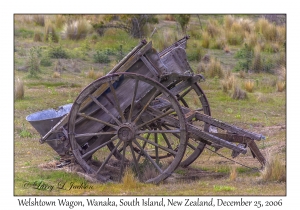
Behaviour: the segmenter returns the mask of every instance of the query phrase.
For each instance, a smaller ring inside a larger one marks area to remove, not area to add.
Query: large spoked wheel
[[[202,89],[197,83],[194,83],[186,89],[176,95],[176,97],[182,107],[189,108],[191,110],[195,110],[199,112],[210,116],[211,114],[210,107],[207,99]],[[181,167],[186,167],[193,163],[201,154],[205,148],[206,144],[190,138],[187,143],[187,148],[184,156],[180,164]],[[203,122],[198,120],[194,117],[187,120],[188,123],[195,125],[199,128],[201,128],[205,131],[209,132],[209,124]],[[174,129],[172,124],[166,122],[162,124],[162,127],[168,130]],[[178,135],[172,134],[176,137]]]
[[[129,168],[134,171],[140,180],[145,182],[158,183],[170,176],[180,163],[184,155],[187,142],[187,130],[184,115],[176,98],[162,85],[154,80],[139,74],[129,73],[118,73],[105,76],[95,81],[85,88],[79,95],[75,101],[70,112],[68,125],[69,135],[72,151],[77,161],[86,172],[103,181],[109,180],[120,181],[124,174],[125,170]],[[154,110],[156,98],[164,98],[171,102],[171,106],[166,110]],[[165,121],[175,122],[175,126],[170,129],[156,129]]]

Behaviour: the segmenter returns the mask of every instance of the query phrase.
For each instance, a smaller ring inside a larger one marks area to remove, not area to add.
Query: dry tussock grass
[[[247,93],[240,88],[236,83],[233,88],[233,91],[231,95],[232,98],[238,100],[243,100],[248,98]]]
[[[68,39],[75,40],[84,39],[88,34],[91,31],[92,27],[90,23],[86,20],[84,19],[80,19],[78,20],[72,21],[65,24],[63,31],[64,37]]]
[[[229,177],[230,181],[235,181],[237,178],[237,166],[236,165],[232,165],[230,168],[230,173]]]
[[[24,97],[24,84],[22,80],[18,78],[17,79],[15,83],[15,99],[23,99]]]
[[[244,82],[244,87],[246,91],[251,93],[252,91],[253,93],[254,87],[254,83],[255,85],[254,81],[250,80],[248,80]]]
[[[264,181],[272,181],[285,182],[286,180],[286,167],[282,162],[278,155],[267,154],[267,162],[264,169],[261,173],[261,179]]]
[[[212,58],[209,63],[207,67],[206,74],[209,76],[207,77],[214,78],[214,77],[223,78],[224,76],[224,70],[222,69],[220,61],[216,60],[218,59]]]
[[[93,79],[97,79],[103,76],[103,72],[97,72],[93,70],[95,69],[92,68],[88,71],[87,76],[88,78]]]
[[[283,92],[285,89],[285,81],[277,81],[276,86],[277,84],[277,91],[279,92]]]
[[[225,92],[225,93],[229,91],[230,90],[232,90],[233,85],[234,87],[235,80],[235,76],[233,75],[230,76],[225,78],[226,79],[221,80],[221,83],[223,92]]]
[[[60,76],[61,76],[59,72],[55,71],[52,75],[53,78],[60,78]]]
[[[137,178],[136,178],[134,173],[130,168],[126,168],[125,173],[124,171],[124,175],[122,179],[122,183],[125,189],[134,189],[138,187],[139,182]]]

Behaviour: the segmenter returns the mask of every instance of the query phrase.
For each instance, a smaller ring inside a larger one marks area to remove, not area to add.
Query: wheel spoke
[[[163,173],[162,169],[157,165],[155,161],[153,161],[153,160],[148,154],[140,145],[136,140],[136,139],[133,140],[135,143],[147,158],[154,166],[160,173]]]
[[[125,141],[123,144],[123,152],[121,162],[121,168],[119,176],[119,180],[120,182],[123,174],[124,169],[125,157],[127,143]]]
[[[175,151],[168,148],[160,145],[156,143],[150,141],[140,136],[136,136],[136,138],[137,138],[144,141],[157,147],[170,153],[174,155],[178,154],[175,152]]]
[[[126,121],[123,113],[120,107],[120,104],[118,99],[114,88],[111,82],[109,82],[109,84],[111,91],[113,94],[113,96],[115,100],[115,106],[117,110],[118,111],[123,123],[127,122]]]
[[[168,148],[172,149],[172,147],[166,135],[164,134],[166,133],[161,132],[162,135],[165,141],[168,146]],[[162,131],[163,131],[161,125],[158,125],[158,128]],[[172,131],[171,133],[173,133]]]
[[[134,94],[131,102],[130,113],[129,111],[128,121],[130,124],[131,120],[133,111],[134,110],[135,102],[136,95],[139,81],[140,80],[136,79],[135,82]]]
[[[139,178],[140,176],[139,167],[138,166],[138,162],[136,158],[132,143],[131,141],[130,143],[129,143],[133,159],[133,161],[137,175],[138,175]]]
[[[195,148],[192,144],[191,145],[188,141],[187,146],[189,146],[191,149],[196,150],[196,146]]]
[[[112,118],[113,118],[115,122],[119,125],[121,125],[121,122],[110,112],[92,95],[89,95],[89,96],[100,108]]]
[[[110,132],[105,132],[91,133],[79,134],[75,134],[75,138],[86,137],[96,136],[105,135],[114,135],[118,133],[116,131],[112,131]]]
[[[156,145],[155,150],[156,163],[158,164],[159,162],[158,148]],[[157,145],[158,145],[158,138],[157,133],[154,133],[154,140]]]
[[[116,136],[115,136],[108,141],[96,147],[90,151],[89,151],[81,156],[83,157],[81,158],[84,158],[90,155],[91,154],[92,154],[98,150],[112,142],[117,139],[119,138]]]
[[[154,118],[153,119],[141,124],[142,125],[138,125],[137,128],[138,129],[139,129],[145,125],[149,124],[157,120],[170,114],[175,111],[172,109],[159,116]]]
[[[183,97],[187,95],[192,89],[192,87],[189,87],[183,94],[179,95],[177,99],[178,101],[183,99]]]
[[[137,162],[139,162],[139,160],[143,153],[142,152],[141,150],[137,159]],[[145,140],[142,147],[144,149],[147,143]],[[149,132],[146,138],[148,141],[150,134]]]
[[[77,115],[88,119],[91,120],[98,122],[111,127],[117,130],[118,128],[118,127],[114,125],[109,123],[93,117],[87,115],[83,113],[77,113]]]
[[[102,170],[109,160],[118,147],[121,143],[122,142],[120,139],[119,141],[112,151],[110,153],[106,158],[103,163],[102,163],[100,167],[97,171],[96,173],[99,174],[101,170]]]
[[[180,133],[180,130],[178,129],[174,130],[142,130],[137,132],[137,134],[151,133],[155,133],[153,134],[158,133]]]
[[[136,124],[139,119],[144,112],[148,107],[153,100],[159,92],[159,90],[156,90],[154,94],[152,95],[147,103],[136,118],[133,123]]]

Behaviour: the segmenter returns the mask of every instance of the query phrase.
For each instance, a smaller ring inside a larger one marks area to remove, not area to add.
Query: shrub
[[[88,20],[82,19],[78,19],[80,20],[73,21],[65,24],[63,32],[66,38],[68,39],[75,40],[84,39],[87,35],[91,29],[93,27],[86,21]]]
[[[51,58],[69,58],[69,56],[65,50],[63,49],[61,45],[57,47],[50,47],[50,50],[48,52],[48,56]]]
[[[220,32],[219,27],[217,20],[213,19],[210,19],[208,22],[206,29],[207,33],[213,38],[217,36],[217,34],[218,36]]]
[[[29,70],[30,76],[35,77],[37,76],[38,72],[40,72],[40,62],[39,58],[40,54],[40,48],[33,47],[30,49],[29,62]]]
[[[278,155],[273,156],[269,155],[268,155],[266,164],[264,169],[261,173],[261,177],[263,181],[272,181],[285,182],[286,180],[286,169],[285,165],[281,162],[281,160]]]
[[[41,58],[40,63],[41,66],[47,67],[52,65],[52,62],[50,58],[48,57],[50,56],[45,56]]]
[[[18,78],[17,79],[15,82],[15,90],[14,94],[15,96],[15,100],[22,99],[24,98],[24,85],[23,81]]]
[[[245,90],[248,92],[253,92],[254,86],[254,82],[250,80],[246,81],[244,83]]]
[[[207,67],[206,73],[208,76],[208,77],[212,78],[216,77],[221,78],[223,78],[224,74],[224,72],[221,66],[221,63],[217,60],[214,58],[212,58],[209,63]]]
[[[187,51],[187,57],[189,61],[198,61],[198,63],[201,59],[203,55],[203,51],[201,47],[196,43],[195,44],[194,42],[193,47],[189,48]]]
[[[93,58],[95,63],[109,63],[110,61],[108,55],[104,52],[100,51],[96,51],[96,54],[93,55]]]

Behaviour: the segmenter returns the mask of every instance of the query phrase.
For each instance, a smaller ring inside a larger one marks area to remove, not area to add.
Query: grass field
[[[192,15],[187,26],[187,34],[191,35],[186,49],[189,62],[194,72],[203,74],[207,79],[199,84],[208,98],[212,117],[266,136],[266,140],[258,142],[258,147],[270,163],[276,159],[280,178],[265,177],[267,172],[252,170],[260,165],[249,152],[245,155],[238,156],[235,161],[244,165],[240,165],[221,156],[230,157],[231,151],[224,149],[218,151],[222,156],[212,152],[213,148],[208,146],[197,160],[187,168],[177,168],[171,177],[158,185],[139,183],[129,172],[121,183],[97,183],[89,181],[71,170],[72,165],[59,169],[49,166],[59,160],[59,156],[48,145],[39,143],[39,133],[24,119],[31,113],[71,103],[86,86],[112,69],[123,56],[139,43],[139,39],[133,38],[121,29],[107,29],[101,37],[88,25],[82,34],[85,38],[71,39],[63,37],[66,30],[63,26],[74,18],[80,17],[52,15],[44,16],[14,15],[14,69],[15,89],[14,112],[14,195],[178,195],[282,195],[286,195],[285,169],[286,165],[286,97],[285,84],[286,80],[285,51],[285,25],[275,25],[257,15],[237,15],[233,16],[213,15]],[[156,27],[156,31],[152,37],[154,48],[161,50],[183,36],[176,21],[167,15],[159,15],[158,23],[146,25],[147,38]],[[57,43],[54,38],[43,40],[47,33],[47,28],[58,35]],[[102,17],[95,15],[88,15],[81,18],[92,21],[100,21]],[[223,75],[211,75],[210,71],[217,69],[219,63]],[[190,97],[188,103],[196,107],[199,102]],[[83,185],[90,189],[75,189],[73,185]],[[248,52],[245,43],[251,49]],[[247,52],[253,53],[250,58]],[[204,39],[207,32],[208,40]],[[244,93],[245,99],[241,98]]]

